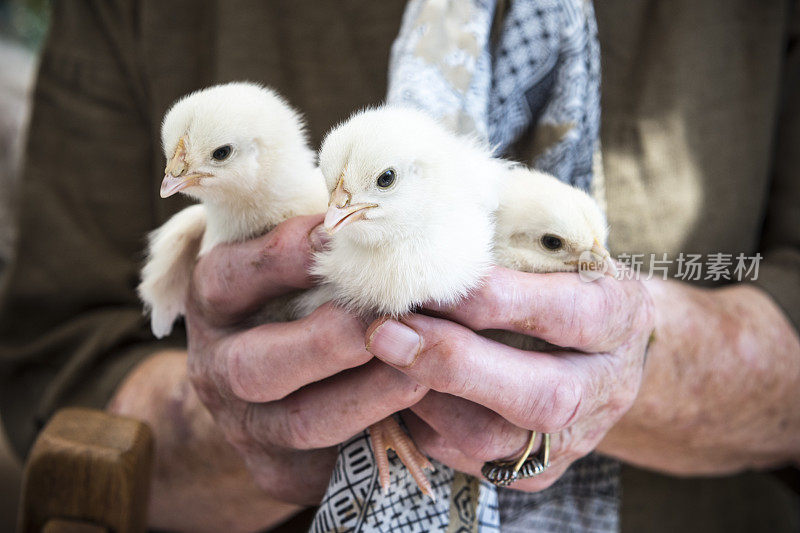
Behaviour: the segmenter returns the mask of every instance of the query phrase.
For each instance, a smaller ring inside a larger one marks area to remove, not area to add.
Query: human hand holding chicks
[[[261,487],[278,500],[307,504],[316,503],[326,486],[336,457],[335,445],[393,413],[408,408],[403,417],[422,452],[458,470],[478,475],[484,461],[518,455],[529,437],[526,428],[562,433],[554,438],[550,469],[537,478],[519,481],[513,488],[539,491],[554,482],[573,461],[591,451],[632,402],[640,381],[644,348],[652,325],[652,305],[638,282],[604,280],[582,283],[574,273],[532,274],[494,268],[482,288],[454,309],[435,309],[438,318],[414,313],[399,323],[413,329],[410,348],[391,341],[400,337],[382,328],[396,324],[392,319],[379,319],[368,326],[346,311],[329,303],[302,320],[241,329],[231,327],[272,296],[314,284],[306,272],[313,250],[307,236],[322,217],[303,217],[286,222],[264,237],[246,243],[220,246],[198,262],[188,310],[191,374],[200,396],[245,459]],[[588,353],[540,354],[513,349],[475,334],[473,330],[492,328],[532,335]],[[416,357],[411,367],[396,357]],[[269,273],[255,265],[271,265]]]
[[[264,304],[291,291],[312,286],[306,270],[311,263],[309,237],[317,218],[291,219],[263,237],[239,244],[222,244],[201,257],[194,271],[186,312],[189,335],[190,373],[200,396],[265,489],[279,499],[301,503],[314,502],[326,484],[335,456],[332,446],[393,413],[409,407],[418,416],[406,418],[416,441],[426,453],[457,469],[478,475],[483,461],[513,456],[522,449],[530,429],[562,434],[553,444],[552,467],[546,475],[514,485],[517,489],[538,490],[550,484],[577,458],[588,453],[632,402],[640,381],[644,347],[652,327],[652,306],[645,291],[635,282],[618,283],[607,279],[588,285],[572,274],[527,274],[495,268],[478,288],[473,282],[489,272],[484,246],[477,246],[472,265],[450,292],[415,291],[400,296],[401,305],[385,307],[357,299],[366,292],[337,299],[359,312],[361,319],[329,303],[296,322],[243,326]],[[522,351],[478,336],[472,330],[497,329],[540,338],[573,351],[555,354]],[[405,312],[431,298],[438,301],[435,317]],[[382,318],[368,327],[365,311],[393,314],[397,319]],[[479,182],[468,181],[469,192],[482,195]],[[330,223],[359,220],[352,212]],[[426,212],[423,208],[411,220],[423,224]],[[472,217],[469,221],[479,233],[487,228]],[[445,182],[454,191],[463,184],[457,179]],[[391,365],[371,359],[371,354]]]
[[[590,284],[569,273],[533,274],[495,268],[482,288],[456,307],[432,309],[436,316],[412,314],[399,320],[379,319],[368,328],[369,352],[432,390],[412,408],[413,416],[403,416],[416,443],[426,454],[455,469],[479,476],[483,462],[520,455],[527,441],[529,429],[553,433],[550,468],[535,478],[517,481],[512,488],[533,491],[543,490],[557,480],[571,463],[592,451],[616,422],[632,405],[641,381],[645,349],[653,324],[653,305],[645,289],[636,281],[616,281],[606,277]],[[478,335],[475,330],[496,329],[534,336],[568,349],[554,353],[540,353],[512,348]]]
[[[322,215],[292,218],[262,237],[245,242],[220,245],[200,258],[194,270],[187,309],[189,376],[199,396],[227,438],[243,458],[257,483],[268,495],[280,501],[309,505],[319,503],[336,461],[336,445],[374,423],[419,401],[428,390],[392,367],[374,359],[364,347],[365,324],[355,316],[329,304],[298,321],[247,326],[258,308],[289,292],[313,286],[307,271],[315,245],[320,242],[312,231],[322,222]]]

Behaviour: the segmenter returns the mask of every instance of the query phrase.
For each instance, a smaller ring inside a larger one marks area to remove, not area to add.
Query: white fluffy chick
[[[329,250],[317,254],[312,271],[322,282],[319,288],[301,298],[301,314],[306,314],[322,302],[332,300],[367,319],[382,315],[401,316],[425,302],[455,303],[479,286],[492,264],[493,211],[498,207],[500,181],[509,166],[506,162],[492,158],[487,148],[471,139],[454,135],[423,113],[405,108],[382,107],[357,113],[327,135],[320,150],[320,166],[332,195],[324,224],[332,236]],[[369,428],[381,485],[386,492],[389,484],[388,448],[394,449],[424,493],[434,497],[429,483],[422,470],[430,464],[395,421],[390,417]]]
[[[239,82],[210,87],[190,94],[177,101],[166,114],[162,126],[161,137],[167,164],[160,194],[164,198],[180,192],[202,202],[178,213],[150,235],[147,258],[138,290],[146,308],[150,310],[152,330],[157,337],[168,335],[175,320],[185,313],[185,301],[194,261],[218,244],[242,241],[266,232],[281,222],[293,216],[323,212],[328,201],[324,181],[314,163],[314,152],[309,148],[301,116],[273,91],[256,83]]]
[[[502,266],[524,272],[542,272],[577,271],[580,259],[587,260],[589,253],[606,266],[612,274],[616,272],[614,264],[604,245],[608,234],[606,220],[599,206],[590,196],[581,190],[566,184],[547,174],[520,166],[510,169],[501,197],[497,216],[495,240],[495,251],[497,263]]]
[[[316,256],[312,272],[322,280],[322,295],[305,304],[302,314],[331,299],[359,314],[399,316],[426,302],[454,303],[465,296],[476,286],[492,264],[493,211],[498,207],[500,181],[508,166],[506,162],[492,158],[487,148],[469,138],[456,136],[428,116],[416,110],[388,106],[359,112],[327,134],[320,151],[320,166],[331,194],[324,225],[333,236],[329,250]]]
[[[498,265],[518,271],[536,273],[561,272],[578,272],[580,263],[591,280],[606,274],[616,276],[617,269],[605,246],[608,228],[604,214],[594,199],[583,191],[562,182],[550,175],[518,166],[510,169],[501,195],[500,206],[496,214],[495,259]],[[551,350],[552,345],[532,337],[498,330],[483,332],[486,336],[514,347],[529,350]]]

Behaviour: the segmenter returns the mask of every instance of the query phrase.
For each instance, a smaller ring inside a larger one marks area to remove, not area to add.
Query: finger
[[[241,243],[220,244],[199,259],[194,271],[190,296],[190,304],[213,325],[227,325],[240,317],[256,310],[268,300],[295,290],[311,287],[313,283],[308,271],[314,250],[309,235],[322,221],[322,214],[292,218],[282,223],[264,236]]]
[[[574,273],[531,274],[495,267],[482,286],[467,299],[453,306],[444,307],[433,304],[426,306],[442,316],[475,330],[502,329],[543,339],[555,345],[587,351],[609,351],[628,338],[630,331],[640,328],[647,322],[652,322],[651,305],[641,305],[650,298],[640,284],[621,282],[605,277],[590,283],[583,281]]]
[[[405,411],[402,416],[417,446],[428,456],[458,471],[469,474],[479,479],[485,479],[481,471],[484,462],[470,457],[465,454],[449,440],[442,436],[415,414]],[[566,470],[578,457],[569,452],[555,454],[551,446],[551,457],[550,466],[541,474],[532,478],[517,481],[509,488],[530,492],[545,490],[561,477]]]
[[[395,369],[376,360],[365,365],[339,374],[331,378],[304,388],[280,401],[264,404],[250,404],[246,418],[245,431],[260,441],[295,449],[313,449],[335,445],[345,441],[369,426],[391,415],[416,403],[427,393],[427,389]]]
[[[413,314],[402,318],[402,322],[386,319],[377,321],[367,330],[367,348],[373,355],[394,366],[422,384],[434,390],[465,398],[489,408],[519,427],[545,432],[557,432],[571,424],[575,419],[609,398],[608,383],[616,383],[612,373],[619,364],[610,354],[577,354],[565,352],[550,354],[523,351],[483,338],[467,328],[447,320]]]
[[[208,370],[219,388],[244,401],[261,403],[280,399],[303,386],[365,363],[373,357],[365,348],[362,340],[365,332],[365,324],[358,318],[331,304],[326,304],[307,317],[293,322],[266,324],[222,337],[211,349],[212,355]]]
[[[490,409],[470,401],[447,394],[431,391],[409,409],[466,456],[474,460],[487,461],[515,457],[523,451],[530,437],[530,431],[515,426]]]

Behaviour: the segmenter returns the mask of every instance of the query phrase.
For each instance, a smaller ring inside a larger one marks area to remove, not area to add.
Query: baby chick
[[[380,315],[401,316],[426,302],[455,303],[478,286],[492,264],[493,211],[498,207],[500,181],[507,168],[507,163],[492,158],[487,148],[470,139],[453,135],[425,114],[410,109],[383,107],[358,113],[326,135],[320,153],[320,166],[331,193],[324,225],[332,235],[329,249],[317,255],[312,271],[322,282],[318,289],[300,298],[300,314],[307,314],[322,302],[332,300],[369,320]],[[424,493],[434,497],[422,469],[431,466],[391,416],[369,428],[381,485],[385,492],[389,484],[388,448],[394,449]]]
[[[180,192],[202,202],[179,212],[149,236],[148,254],[138,291],[151,315],[152,330],[157,337],[169,335],[174,320],[185,313],[185,300],[195,259],[221,243],[242,241],[266,232],[281,222],[293,216],[323,212],[327,203],[327,193],[323,179],[314,164],[314,153],[308,146],[301,116],[273,91],[257,84],[240,82],[210,87],[190,94],[178,100],[166,114],[162,126],[161,137],[167,163],[160,196],[164,198]]]
[[[593,258],[605,267],[610,274],[616,275],[616,267],[604,245],[608,234],[608,229],[605,218],[599,206],[590,196],[581,190],[568,185],[545,173],[518,166],[509,170],[501,197],[497,217],[495,239],[495,257],[498,264],[507,268],[525,272],[573,272],[578,270],[580,261],[587,261]]]

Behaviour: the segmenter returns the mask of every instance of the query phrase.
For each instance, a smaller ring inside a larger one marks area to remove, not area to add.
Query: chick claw
[[[424,473],[424,469],[433,469],[432,464],[418,449],[411,438],[406,434],[392,416],[374,424],[369,427],[370,438],[376,463],[378,468],[379,480],[383,493],[387,494],[390,483],[390,471],[387,450],[393,449],[411,474],[421,491],[435,502],[436,498],[431,485]]]

